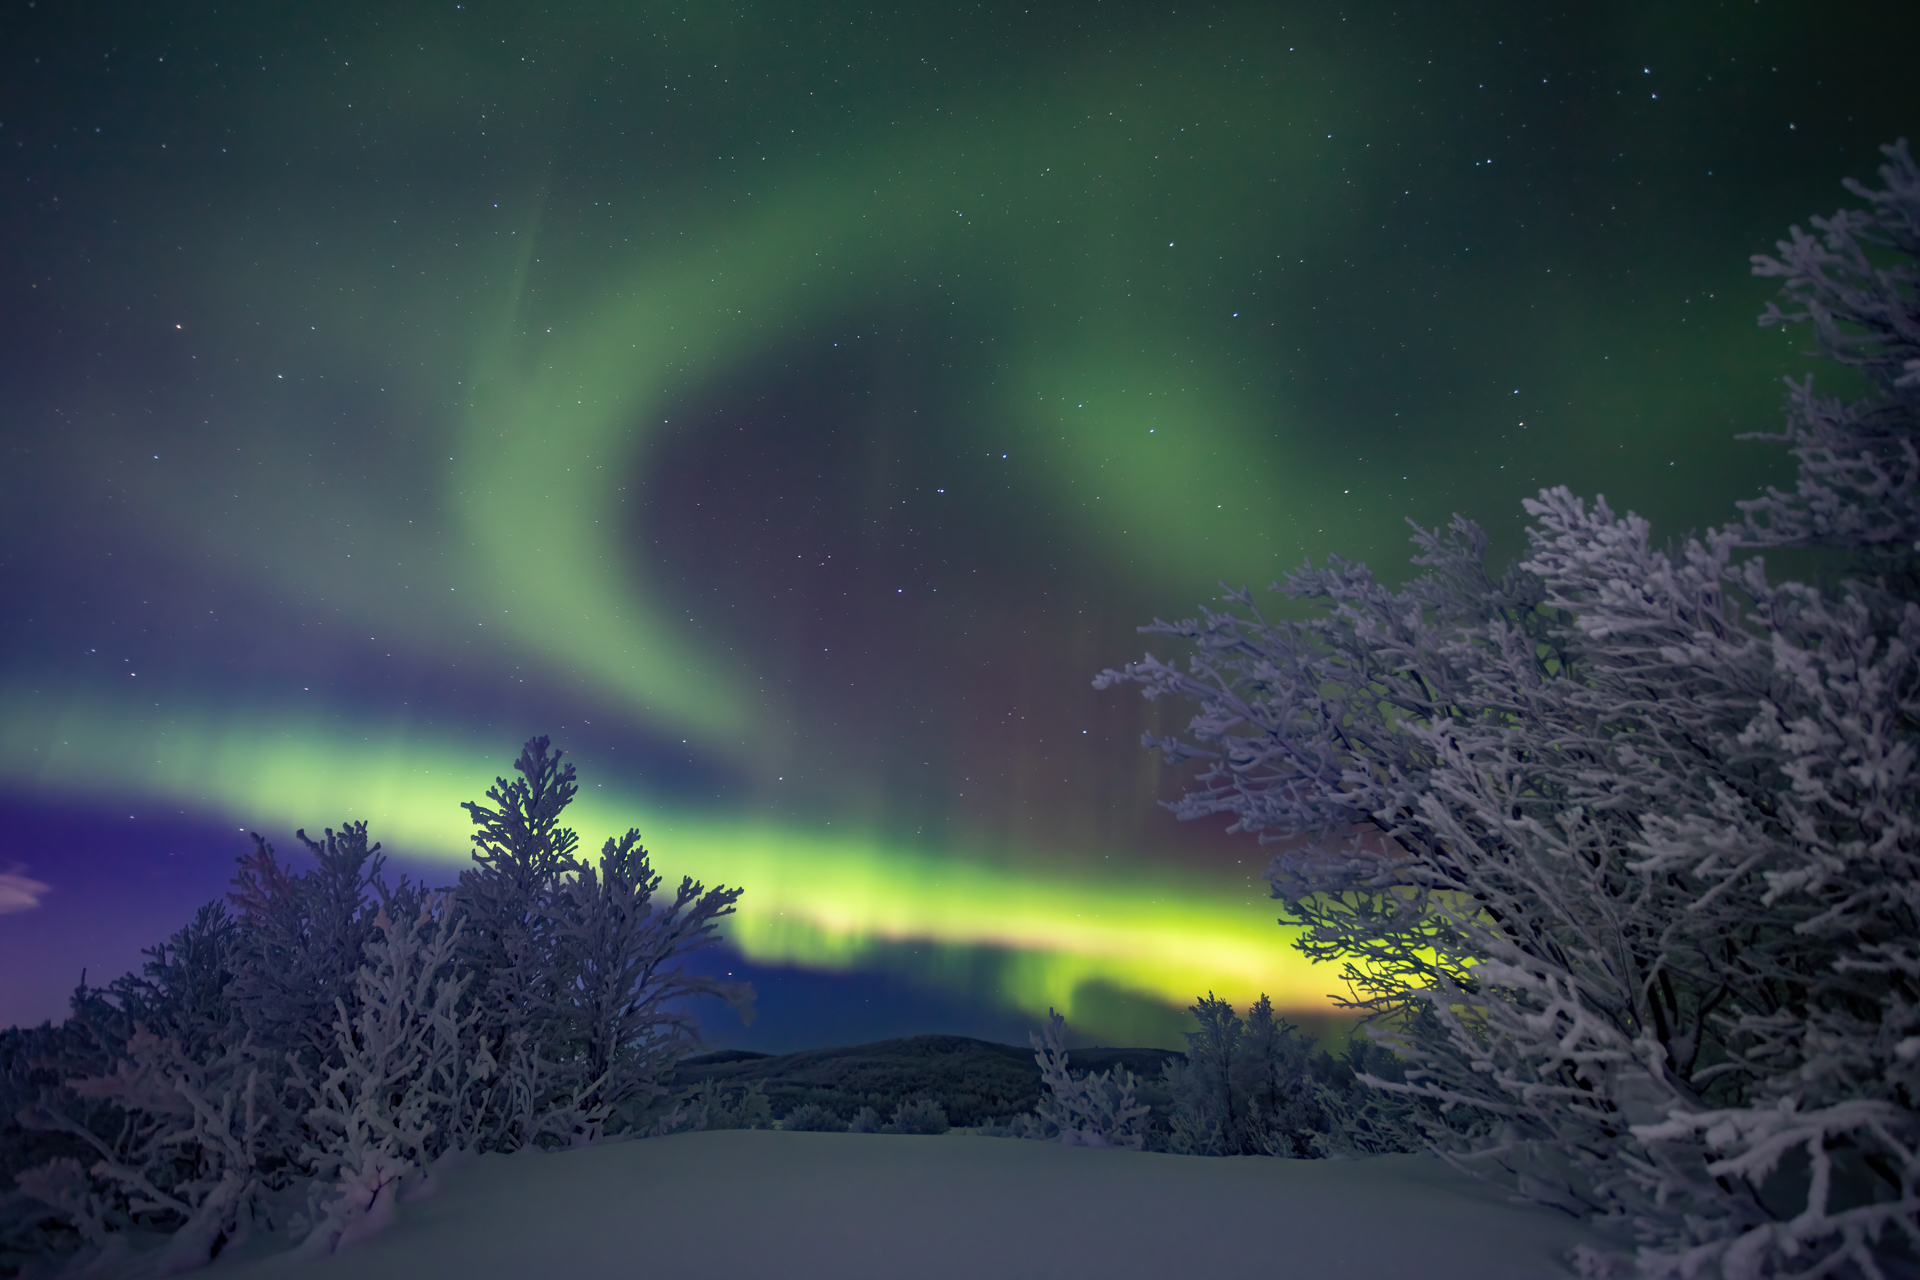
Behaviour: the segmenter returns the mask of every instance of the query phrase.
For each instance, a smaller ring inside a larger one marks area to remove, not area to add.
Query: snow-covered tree
[[[235,1005],[258,1047],[278,1059],[291,1051],[309,1068],[328,1055],[333,1045],[332,1022],[336,1001],[353,999],[356,974],[364,962],[378,904],[377,892],[384,860],[378,843],[369,844],[367,823],[356,821],[337,833],[327,828],[322,841],[309,840],[303,828],[295,834],[317,865],[299,875],[277,861],[272,844],[253,833],[254,852],[239,859],[228,901],[240,912],[239,953],[227,998]]]
[[[543,737],[528,743],[519,761],[524,781],[489,792],[499,809],[473,805],[478,865],[453,892],[382,880],[379,850],[358,822],[317,842],[298,835],[318,865],[297,875],[259,837],[234,878],[234,916],[216,902],[150,956],[141,973],[76,992],[68,1024],[21,1040],[37,1048],[29,1062],[7,1044],[5,1084],[40,1155],[15,1178],[23,1196],[54,1213],[95,1256],[126,1249],[134,1232],[169,1236],[140,1265],[165,1270],[202,1265],[261,1225],[283,1228],[303,1201],[308,1250],[323,1252],[381,1222],[401,1187],[440,1161],[468,1153],[585,1142],[614,1132],[648,1136],[711,1123],[771,1124],[764,1096],[733,1110],[682,1105],[660,1118],[644,1105],[666,1091],[659,1080],[696,1039],[682,999],[715,993],[747,1011],[751,988],[687,974],[679,960],[708,941],[741,892],[683,880],[672,903],[651,901],[659,883],[634,832],[607,843],[597,867],[574,860],[575,835],[557,822],[575,788]],[[0,1234],[57,1246],[62,1233],[13,1195],[0,1204]]]
[[[1887,186],[1876,190],[1849,178],[1844,185],[1870,206],[1811,220],[1819,237],[1792,226],[1789,240],[1778,242],[1779,256],[1755,255],[1755,275],[1783,279],[1787,308],[1770,301],[1761,324],[1812,322],[1819,352],[1860,374],[1871,392],[1850,402],[1816,392],[1812,376],[1789,383],[1788,430],[1755,438],[1788,442],[1800,465],[1796,489],[1740,504],[1747,516],[1741,540],[1752,546],[1819,546],[1844,550],[1903,597],[1915,595],[1914,566],[1920,552],[1920,448],[1913,427],[1920,414],[1920,319],[1915,300],[1920,278],[1920,184],[1905,139],[1884,150],[1891,162],[1881,170]]]
[[[1033,1115],[1023,1118],[1028,1122],[1018,1130],[1023,1136],[1055,1138],[1067,1146],[1112,1147],[1140,1150],[1144,1147],[1150,1108],[1136,1101],[1137,1080],[1125,1067],[1097,1073],[1073,1073],[1068,1067],[1064,1018],[1050,1009],[1050,1021],[1043,1035],[1029,1035],[1042,1075],[1042,1091]]]
[[[1276,1015],[1266,995],[1250,1008],[1244,1024],[1228,1003],[1209,994],[1191,1007],[1200,1027],[1186,1036],[1190,1046],[1184,1060],[1170,1059],[1163,1072],[1170,1101],[1168,1151],[1178,1154],[1221,1155],[1269,1155],[1302,1158],[1316,1156],[1332,1139],[1332,1123],[1321,1095],[1337,1065],[1323,1052],[1317,1065],[1313,1046],[1291,1023]]]
[[[1244,588],[1225,597],[1243,609],[1141,628],[1194,642],[1187,670],[1149,657],[1094,682],[1131,681],[1199,703],[1187,740],[1147,738],[1171,760],[1205,760],[1195,788],[1170,807],[1183,819],[1223,812],[1279,848],[1267,875],[1309,957],[1341,961],[1356,1005],[1410,1064],[1404,1082],[1368,1081],[1445,1107],[1437,1150],[1534,1198],[1630,1230],[1648,1275],[1888,1274],[1920,1257],[1920,865],[1914,763],[1920,709],[1916,407],[1920,405],[1920,178],[1903,143],[1892,148],[1870,211],[1821,220],[1822,244],[1796,231],[1756,272],[1784,277],[1798,311],[1769,310],[1765,320],[1813,319],[1822,349],[1866,375],[1868,395],[1844,405],[1791,383],[1789,439],[1802,466],[1798,490],[1746,503],[1741,521],[1659,551],[1645,521],[1555,488],[1531,502],[1530,552],[1511,571],[1489,574],[1484,533],[1459,517],[1446,532],[1415,531],[1421,576],[1395,589],[1349,561],[1295,571],[1274,589],[1319,611],[1303,622],[1265,620]],[[1755,548],[1816,545],[1847,557],[1836,588],[1769,579]]]
[[[462,944],[462,963],[474,976],[468,999],[479,1011],[478,1027],[515,1086],[496,1094],[487,1145],[511,1149],[546,1137],[579,1142],[599,1136],[610,1122],[622,1128],[640,1104],[666,1093],[658,1077],[695,1046],[694,1022],[684,1003],[694,995],[718,995],[751,1018],[752,988],[687,973],[681,960],[714,939],[718,920],[732,913],[741,891],[683,879],[671,904],[652,901],[660,882],[636,831],[606,842],[597,867],[575,856],[579,838],[559,820],[576,792],[574,768],[541,736],[528,741],[514,768],[523,776],[510,784],[501,777],[487,795],[498,807],[464,804],[476,825],[474,867],[462,873],[453,901],[471,935]]]
[[[637,831],[630,830],[618,840],[606,840],[598,867],[585,865],[558,885],[552,899],[556,1013],[568,1047],[560,1072],[581,1116],[571,1135],[581,1140],[598,1136],[610,1117],[627,1115],[635,1105],[666,1094],[661,1078],[699,1042],[687,999],[697,995],[718,995],[750,1021],[752,987],[686,973],[683,958],[712,940],[719,919],[732,914],[741,889],[708,889],[684,876],[671,903],[652,900],[662,878],[653,871]]]
[[[1340,1059],[1318,1048],[1261,995],[1243,1022],[1228,1002],[1209,994],[1191,1006],[1199,1028],[1186,1034],[1188,1051],[1168,1058],[1138,1128],[1146,1150],[1201,1156],[1262,1155],[1292,1158],[1333,1158],[1423,1150],[1423,1125],[1431,1122],[1432,1106],[1417,1099],[1381,1094],[1358,1083],[1368,1073],[1399,1083],[1404,1080],[1404,1064],[1366,1037],[1355,1038]],[[1054,1036],[1040,1056],[1045,1090],[1039,1111],[990,1128],[997,1134],[1080,1142],[1079,1130],[1092,1130],[1096,1146],[1112,1128],[1111,1115],[1135,1110],[1136,1081],[1124,1073],[1088,1077],[1066,1069],[1064,1052]],[[1091,1125],[1069,1118],[1082,1112],[1097,1117]]]
[[[453,905],[465,921],[461,960],[473,978],[468,998],[480,1011],[479,1027],[492,1056],[503,1061],[513,1056],[516,1045],[535,1052],[564,1038],[572,1010],[563,997],[556,900],[562,878],[580,870],[575,832],[560,825],[560,815],[577,791],[572,765],[561,766],[562,752],[549,753],[545,736],[528,741],[514,767],[522,776],[511,783],[500,777],[486,795],[498,808],[463,801],[475,825],[473,865],[461,873]],[[488,1145],[519,1146],[534,1138],[518,1126],[527,1107],[512,1107],[504,1091],[488,1124],[498,1134]],[[540,1111],[555,1098],[531,1100],[532,1111]]]

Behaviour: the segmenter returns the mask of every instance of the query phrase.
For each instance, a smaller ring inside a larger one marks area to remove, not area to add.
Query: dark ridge
[[[1040,1095],[1040,1071],[1033,1050],[957,1035],[929,1034],[855,1046],[806,1050],[778,1056],[726,1049],[681,1061],[673,1084],[682,1088],[712,1082],[723,1095],[760,1085],[777,1119],[810,1102],[847,1121],[864,1105],[888,1118],[904,1102],[925,1098],[942,1103],[953,1126],[967,1127],[1005,1120],[1034,1108]],[[1185,1056],[1172,1050],[1145,1048],[1091,1048],[1069,1050],[1068,1064],[1075,1073],[1124,1067],[1140,1078],[1142,1101],[1150,1101],[1165,1061]]]
[[[726,1049],[692,1056],[682,1060],[681,1065],[714,1065],[754,1059],[764,1059],[773,1056],[762,1052],[739,1049]]]

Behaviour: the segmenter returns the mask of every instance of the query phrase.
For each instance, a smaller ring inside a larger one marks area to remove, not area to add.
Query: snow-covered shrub
[[[730,1129],[773,1129],[773,1119],[770,1102],[766,1096],[764,1083],[755,1081],[737,1096],[729,1096],[721,1107],[713,1112],[708,1127]]]
[[[715,1081],[708,1080],[680,1095],[671,1114],[671,1123],[664,1122],[660,1132],[683,1132],[736,1129],[773,1129],[775,1124],[763,1081],[755,1081],[743,1089],[723,1090]]]
[[[325,1074],[311,1073],[295,1059],[294,1080],[310,1101],[305,1113],[308,1137],[299,1155],[309,1179],[308,1252],[326,1253],[388,1217],[403,1187],[439,1158],[481,1148],[483,1117],[504,1076],[476,1029],[479,1011],[462,1008],[462,997],[471,978],[456,971],[460,928],[442,894],[427,894],[412,912],[389,896],[374,921],[365,964],[355,975],[354,1006],[336,998],[333,1047]]]
[[[112,1102],[126,1118],[111,1140],[103,1140],[49,1108],[35,1111],[28,1123],[69,1132],[90,1143],[97,1158],[83,1168],[78,1160],[64,1160],[19,1176],[20,1188],[69,1215],[88,1244],[106,1247],[108,1231],[163,1231],[171,1237],[151,1261],[164,1269],[201,1265],[251,1233],[263,1197],[261,1075],[240,1049],[227,1048],[209,1061],[195,1061],[177,1040],[160,1038],[142,1028],[134,1032],[112,1074],[67,1082],[78,1097]]]
[[[1031,1117],[1020,1117],[1017,1131],[1023,1136],[1058,1140],[1068,1146],[1119,1147],[1138,1151],[1144,1149],[1149,1108],[1135,1100],[1137,1083],[1132,1073],[1122,1067],[1094,1074],[1070,1072],[1065,1044],[1063,1017],[1050,1009],[1050,1021],[1043,1036],[1029,1034],[1042,1075],[1043,1090]]]
[[[831,1111],[817,1104],[807,1103],[793,1109],[779,1122],[778,1127],[785,1131],[826,1132],[846,1132],[848,1123],[841,1119]]]
[[[148,1259],[155,1266],[184,1267],[205,1263],[229,1243],[250,1235],[269,1191],[282,1184],[271,1079],[244,1044],[232,1004],[225,996],[235,950],[235,923],[218,904],[210,904],[167,942],[148,950],[141,976],[127,975],[102,988],[79,987],[56,1056],[42,1064],[59,1083],[45,1084],[16,1117],[25,1128],[64,1136],[78,1155],[59,1157],[15,1175],[19,1190],[52,1209],[72,1225],[85,1249],[97,1255],[127,1233],[166,1234],[172,1238]]]
[[[976,1136],[1006,1138],[1046,1138],[1044,1130],[1032,1112],[989,1121],[972,1127],[967,1131]]]
[[[847,1131],[853,1133],[875,1134],[883,1131],[883,1123],[877,1110],[871,1106],[861,1106],[847,1126]]]
[[[951,1129],[944,1106],[937,1101],[923,1098],[904,1102],[896,1108],[894,1116],[882,1130],[887,1133],[923,1135],[938,1135],[947,1133]]]
[[[1466,519],[1414,538],[1425,573],[1396,590],[1349,561],[1300,569],[1274,588],[1321,611],[1305,622],[1267,622],[1244,589],[1225,597],[1244,610],[1142,628],[1194,642],[1189,670],[1148,658],[1099,677],[1197,701],[1188,741],[1147,739],[1170,759],[1207,761],[1177,815],[1233,814],[1232,828],[1282,843],[1266,874],[1310,958],[1341,961],[1371,1030],[1408,1062],[1403,1081],[1365,1074],[1369,1086],[1434,1103],[1446,1124],[1425,1131],[1439,1152],[1536,1200],[1630,1229],[1651,1275],[1883,1274],[1914,1269],[1920,1251],[1920,846],[1914,769],[1920,716],[1920,508],[1920,177],[1903,143],[1887,149],[1884,192],[1852,185],[1874,208],[1816,222],[1824,241],[1796,232],[1757,273],[1784,277],[1797,309],[1762,319],[1813,319],[1823,349],[1866,376],[1870,394],[1845,406],[1792,383],[1787,434],[1802,468],[1797,491],[1745,503],[1743,520],[1659,551],[1645,522],[1555,488],[1526,505],[1534,520],[1527,557],[1499,577],[1484,568],[1485,534]],[[1769,580],[1753,548],[1814,545],[1850,557],[1832,588]]]
[[[280,1204],[303,1177],[301,1148],[312,1139],[294,1072],[321,1069],[332,1051],[329,1024],[341,1002],[356,1008],[354,985],[373,918],[368,889],[377,884],[380,859],[360,823],[316,843],[297,833],[319,865],[301,876],[277,864],[270,845],[255,835],[253,854],[241,859],[230,898],[238,914],[211,903],[169,941],[149,950],[141,973],[75,992],[71,1017],[36,1068],[48,1077],[20,1119],[41,1132],[67,1137],[70,1153],[21,1174],[20,1188],[58,1211],[95,1252],[125,1245],[129,1234],[167,1234],[166,1244],[143,1255],[145,1266],[163,1268],[199,1266],[281,1213]]]

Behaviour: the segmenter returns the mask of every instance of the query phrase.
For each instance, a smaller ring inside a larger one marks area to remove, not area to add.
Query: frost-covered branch
[[[1379,1090],[1435,1105],[1447,1123],[1426,1128],[1436,1150],[1541,1202],[1633,1228],[1652,1274],[1832,1274],[1891,1249],[1913,1264],[1915,1152],[1920,1138],[1920,842],[1915,765],[1920,736],[1920,514],[1914,506],[1920,454],[1920,178],[1903,144],[1887,149],[1886,191],[1851,186],[1872,208],[1817,221],[1824,243],[1798,232],[1757,270],[1785,277],[1793,311],[1772,307],[1762,321],[1813,320],[1824,351],[1867,375],[1870,395],[1844,406],[1795,383],[1786,436],[1802,466],[1799,489],[1745,504],[1743,520],[1659,551],[1644,520],[1552,488],[1530,502],[1529,552],[1503,577],[1484,570],[1485,535],[1458,517],[1444,534],[1415,530],[1421,576],[1394,590],[1348,562],[1294,572],[1274,589],[1318,611],[1305,622],[1267,623],[1243,589],[1226,597],[1243,610],[1141,628],[1193,642],[1187,669],[1151,658],[1097,678],[1199,703],[1186,739],[1148,740],[1170,759],[1206,762],[1176,815],[1233,814],[1233,827],[1281,843],[1267,874],[1309,957],[1342,961],[1358,1007],[1408,1063],[1404,1080],[1366,1077]],[[1840,549],[1853,576],[1828,589],[1772,580],[1753,551],[1781,544]]]

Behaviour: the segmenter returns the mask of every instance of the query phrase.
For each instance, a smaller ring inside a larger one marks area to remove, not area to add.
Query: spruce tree
[[[467,998],[478,1011],[478,1029],[490,1056],[528,1081],[541,1078],[540,1094],[497,1114],[491,1123],[499,1142],[512,1146],[533,1141],[530,1117],[555,1101],[540,1056],[566,1034],[570,1011],[562,1007],[562,989],[567,977],[557,969],[556,900],[562,877],[579,871],[576,833],[560,825],[560,816],[577,791],[574,767],[561,764],[562,752],[549,752],[549,738],[531,738],[513,767],[522,775],[511,783],[498,777],[486,796],[498,807],[462,802],[477,830],[472,836],[474,865],[462,871],[454,895],[454,909],[464,922],[460,962],[472,976]]]

